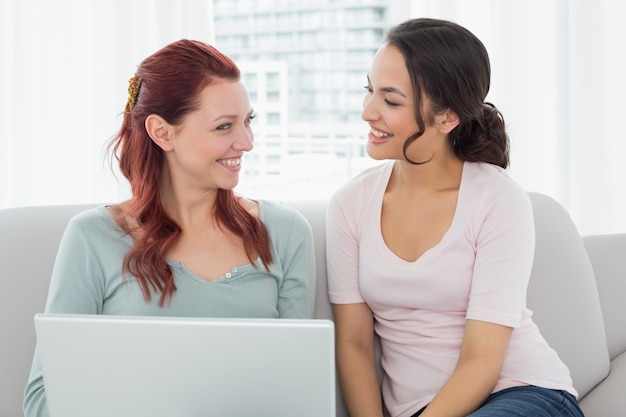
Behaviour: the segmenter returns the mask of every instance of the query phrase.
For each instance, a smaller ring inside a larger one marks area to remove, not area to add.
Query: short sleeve
[[[497,185],[484,195],[478,209],[483,214],[477,217],[476,252],[467,318],[492,322],[512,327],[519,327],[526,304],[526,293],[533,262],[535,237],[532,207],[526,192],[511,182],[504,182]]]
[[[355,201],[351,192],[343,188],[330,199],[327,212],[326,225],[326,239],[327,275],[330,301],[334,304],[347,304],[364,302],[359,286],[359,237],[357,224],[358,220],[354,210]]]

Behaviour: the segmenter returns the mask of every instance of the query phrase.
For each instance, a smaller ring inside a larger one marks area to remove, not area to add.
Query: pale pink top
[[[344,304],[366,302],[375,316],[375,331],[381,337],[383,377],[382,391],[385,404],[392,417],[407,417],[429,403],[454,369],[460,350],[466,319],[472,319],[496,323],[514,328],[501,374],[494,392],[508,387],[527,384],[568,391],[577,396],[568,369],[541,335],[526,306],[526,292],[534,255],[534,227],[532,209],[527,193],[511,180],[504,170],[491,164],[465,162],[463,170],[455,215],[449,229],[438,244],[413,262],[408,262],[395,255],[384,243],[380,226],[382,201],[393,167],[392,161],[365,171],[339,190],[330,201],[327,222],[327,258],[330,301],[336,304]]]

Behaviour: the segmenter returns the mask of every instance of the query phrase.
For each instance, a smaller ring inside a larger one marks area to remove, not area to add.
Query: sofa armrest
[[[626,233],[621,234],[593,235],[583,238],[595,274],[601,305],[607,339],[609,355],[611,360],[626,352]]]

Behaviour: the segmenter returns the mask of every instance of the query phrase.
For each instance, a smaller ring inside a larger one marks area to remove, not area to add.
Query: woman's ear
[[[446,109],[443,113],[440,114],[435,117],[436,124],[440,133],[447,134],[451,132],[458,125],[460,121],[458,116],[455,112],[450,109]]]
[[[173,144],[171,132],[172,130],[171,125],[164,120],[160,115],[152,114],[145,119],[145,127],[148,134],[154,143],[161,148],[165,152],[173,150]]]

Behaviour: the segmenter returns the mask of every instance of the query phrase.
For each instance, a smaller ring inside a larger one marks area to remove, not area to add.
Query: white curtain
[[[126,197],[128,188],[124,178],[114,179],[104,144],[118,131],[127,95],[127,82],[142,59],[166,44],[182,38],[190,38],[213,42],[212,8],[210,0],[1,0],[0,8],[0,207],[29,205],[116,201]]]
[[[623,43],[626,38],[626,2],[619,0],[413,0],[412,15],[444,18],[456,21],[467,27],[483,40],[490,54],[492,67],[492,86],[489,98],[503,112],[511,139],[511,174],[525,189],[549,194],[564,205],[583,234],[626,232],[626,164],[623,160],[626,155],[626,135],[621,123],[626,116],[626,48]]]
[[[126,97],[126,84],[141,59],[169,42],[185,37],[213,41],[211,0],[1,0],[0,5],[0,208],[27,205],[117,201],[127,196],[125,181],[114,181],[102,146],[117,131]],[[621,161],[626,152],[626,139],[620,123],[625,116],[626,75],[626,27],[622,20],[626,13],[626,2],[613,0],[411,0],[412,15],[446,18],[461,23],[484,40],[492,60],[492,89],[489,99],[501,109],[507,122],[512,143],[512,175],[525,189],[551,195],[564,205],[583,234],[626,232],[626,165]]]

